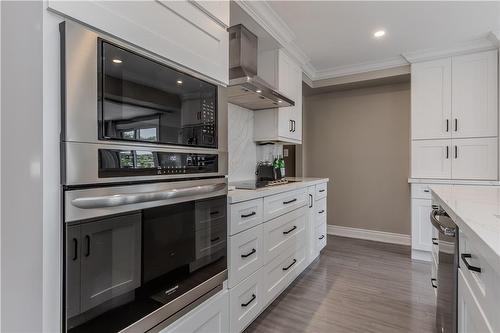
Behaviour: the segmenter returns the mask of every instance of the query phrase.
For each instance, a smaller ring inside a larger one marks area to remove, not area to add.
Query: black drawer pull
[[[87,245],[87,249],[86,252],[85,257],[88,257],[90,254],[90,248],[91,246],[90,241],[90,237],[91,236],[87,235],[85,237]]]
[[[77,260],[78,256],[78,240],[75,238],[73,238],[74,248],[74,255],[72,259],[73,261],[76,260]]]
[[[325,191],[325,189],[320,189],[319,192],[321,193]]]
[[[437,280],[435,278],[431,278],[431,284],[433,288],[438,288],[436,284],[435,286],[434,282]]]
[[[288,266],[281,269],[284,271],[286,271],[292,267],[297,261],[296,259],[293,259],[293,262]]]
[[[310,203],[309,208],[312,208],[313,206],[313,195],[311,194],[309,194],[310,199]]]
[[[326,210],[322,210],[317,213],[321,214],[325,212],[325,211]]]
[[[219,211],[214,211],[209,213],[211,214],[209,215],[214,215],[219,214]]]
[[[438,245],[438,241],[437,243],[438,239],[436,238],[432,238],[432,244],[434,245]]]
[[[215,242],[219,240],[220,240],[220,236],[218,236],[210,240],[211,242]]]
[[[255,253],[256,253],[256,249],[254,247],[250,252],[246,254],[242,254],[241,256],[242,258],[246,258],[250,256]]]
[[[317,239],[321,240],[325,238],[325,235],[323,235]]]
[[[256,295],[254,294],[252,294],[252,296],[250,300],[248,302],[244,303],[241,304],[242,307],[246,307],[252,303],[256,298]]]
[[[284,201],[283,204],[286,204],[284,205],[292,203],[297,201],[297,198],[295,198],[293,199],[288,201]]]
[[[286,235],[290,233],[296,229],[297,229],[297,226],[293,226],[290,230],[286,231],[283,232],[284,235]]]
[[[256,211],[255,213],[254,211],[248,214],[243,214],[242,213],[241,218],[245,218],[250,217],[256,215]]]
[[[431,190],[426,190],[428,189],[424,190],[425,193],[429,193],[430,191]]]
[[[471,254],[467,254],[463,253],[461,255],[462,260],[465,264],[468,270],[474,271],[480,273],[482,271],[480,267],[470,265],[467,260],[467,258],[471,258]]]

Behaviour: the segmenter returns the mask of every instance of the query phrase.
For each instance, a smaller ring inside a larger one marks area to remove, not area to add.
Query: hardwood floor
[[[434,332],[434,293],[430,284],[431,263],[412,262],[410,258],[410,247],[404,246],[332,236],[328,236],[328,243],[318,259],[300,276],[246,329],[244,333],[257,333],[340,332]]]

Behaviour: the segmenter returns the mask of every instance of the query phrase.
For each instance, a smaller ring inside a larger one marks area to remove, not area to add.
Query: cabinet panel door
[[[412,146],[411,173],[413,178],[451,178],[451,140],[419,140],[417,141],[412,141]]]
[[[498,123],[497,124],[498,114],[497,100],[498,94],[497,81],[498,77],[497,64],[498,63],[497,50],[467,55],[452,57],[452,94],[453,138],[496,136]]]
[[[82,272],[81,277],[81,302],[82,312],[98,305],[114,297],[132,290],[140,286],[141,270],[141,214],[122,216],[84,224],[81,227],[82,250],[81,265]]]
[[[80,272],[81,254],[80,225],[68,226],[66,230],[66,254],[67,252],[66,261],[66,305],[67,317],[70,318],[81,313],[80,300]]]
[[[451,134],[451,58],[412,64],[411,75],[411,103],[412,107],[411,114],[411,125],[412,139],[431,139],[450,138]]]
[[[412,208],[411,206],[412,214],[411,226],[412,244],[412,249],[424,251],[432,251],[432,233],[433,227],[430,221],[430,214],[432,210],[431,200],[423,199],[412,199]]]
[[[473,139],[452,139],[452,153],[453,157],[452,162],[452,179],[459,179],[495,180],[498,176],[498,138],[477,138]]]

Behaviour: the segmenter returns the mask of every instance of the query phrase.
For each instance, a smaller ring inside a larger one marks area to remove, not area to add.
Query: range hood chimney
[[[281,107],[291,106],[295,105],[294,101],[286,97],[277,91],[269,84],[262,79],[257,74],[257,53],[258,39],[259,38],[242,25],[238,24],[229,28],[229,73],[228,102],[252,110],[257,110]]]

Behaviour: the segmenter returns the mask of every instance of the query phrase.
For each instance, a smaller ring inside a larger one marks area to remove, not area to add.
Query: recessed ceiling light
[[[122,60],[118,59],[113,59],[113,61],[112,59],[113,63],[120,64],[122,63]]]
[[[282,100],[278,100],[278,103],[282,103]]]
[[[261,93],[262,91],[258,89],[257,91],[256,89],[256,93]]]
[[[384,36],[386,32],[384,31],[386,30],[379,30],[377,31],[373,34],[375,38],[380,38]]]
[[[183,83],[183,81],[182,80],[178,80],[176,81],[177,85],[182,85]]]

